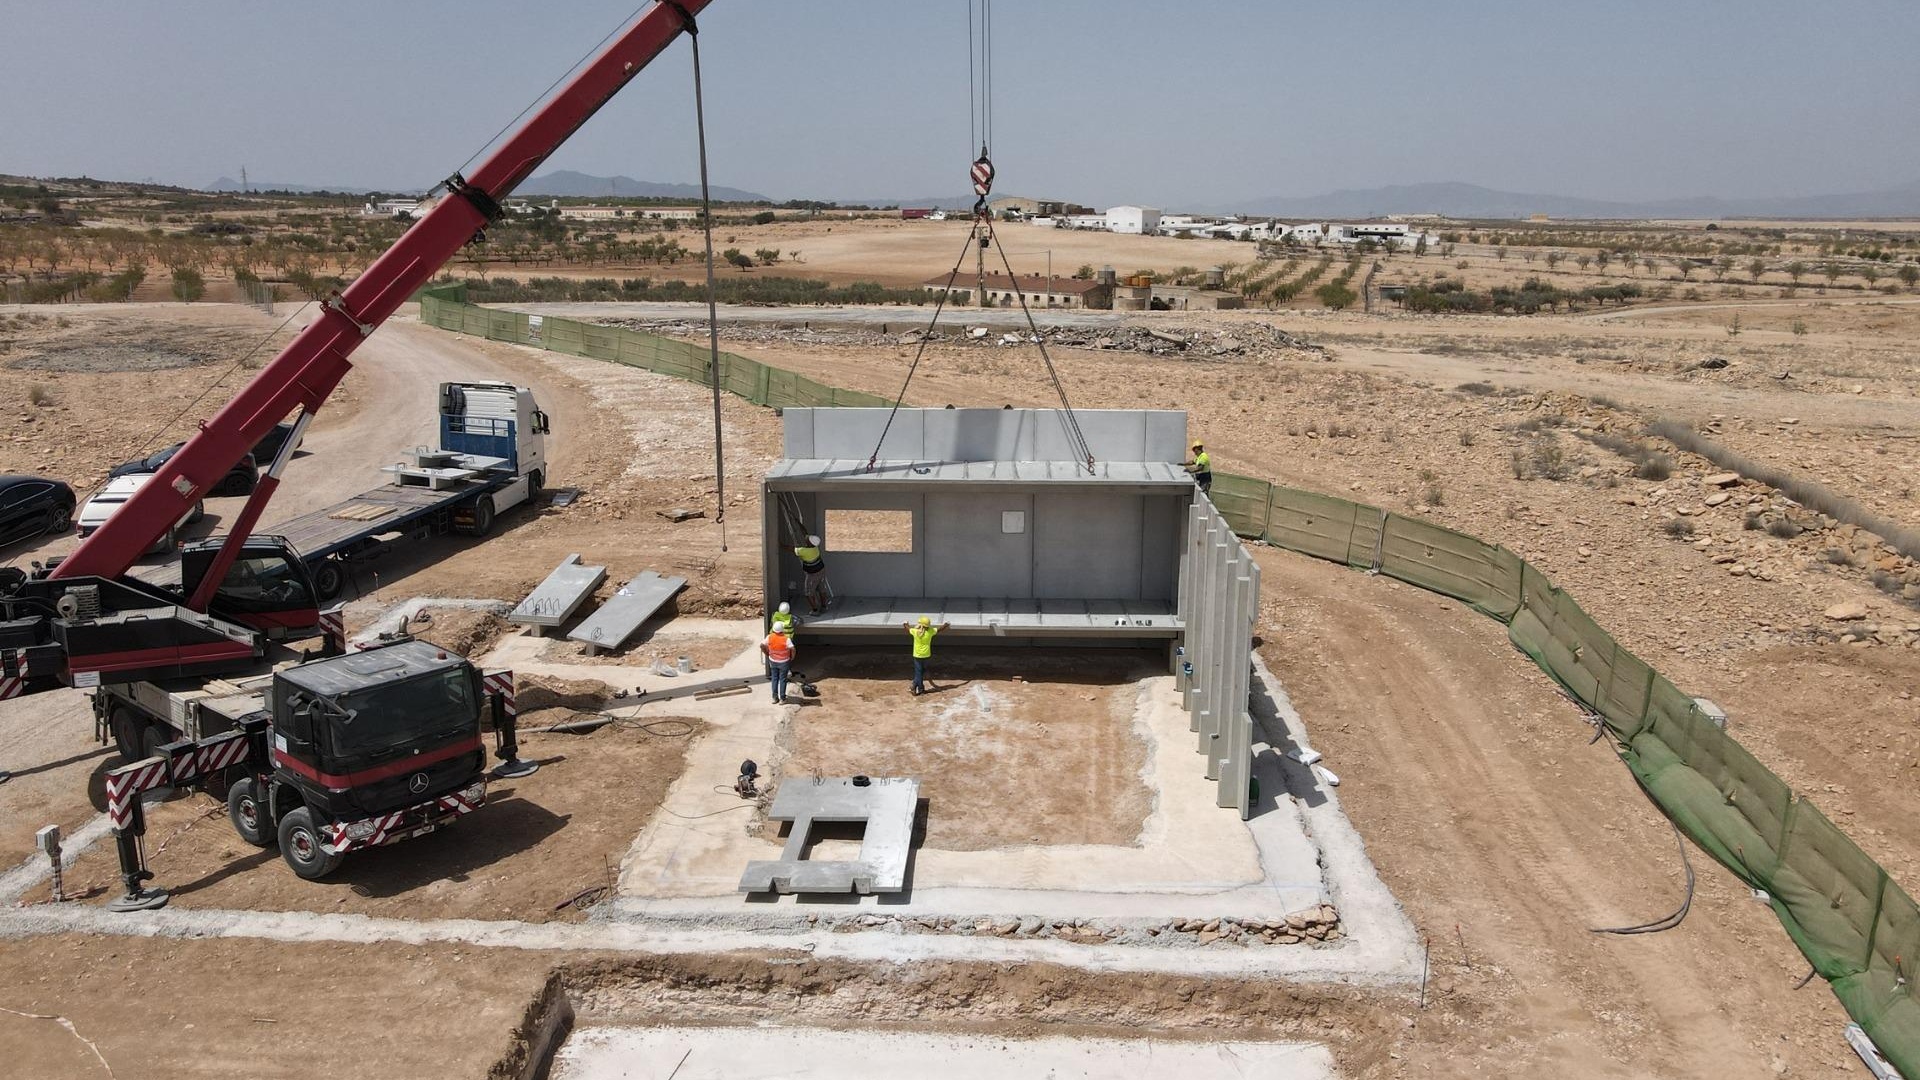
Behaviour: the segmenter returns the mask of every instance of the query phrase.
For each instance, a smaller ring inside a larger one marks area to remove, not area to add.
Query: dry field
[[[1859,1076],[1838,1034],[1844,1016],[1820,986],[1791,989],[1805,968],[1769,914],[1696,852],[1700,895],[1681,929],[1634,939],[1597,938],[1586,927],[1639,921],[1671,909],[1682,887],[1671,834],[1568,706],[1489,621],[1414,589],[1266,550],[1260,647],[1345,783],[1340,796],[1381,874],[1431,944],[1434,976],[1425,1012],[1405,993],[982,962],[865,966],[789,955],[608,958],[585,950],[87,936],[0,940],[0,1035],[39,1076],[101,1076],[100,1061],[49,1016],[65,1016],[121,1076],[349,1074],[382,1060],[412,1075],[482,1076],[519,1044],[512,1029],[554,971],[604,1021],[663,1007],[694,1021],[851,1023],[1002,1034],[1151,1032],[1157,1037],[1305,1038],[1327,1043],[1346,1076]],[[1686,420],[1724,447],[1817,483],[1894,523],[1920,527],[1912,448],[1920,433],[1920,304],[1802,288],[1801,295],[1517,319],[1296,311],[1150,318],[1164,333],[1271,321],[1328,349],[1217,356],[1055,348],[1075,406],[1185,408],[1222,468],[1390,506],[1508,545],[1547,570],[1628,647],[1732,714],[1732,731],[1911,888],[1920,885],[1920,606],[1902,596],[1914,563],[1751,480],[1709,486],[1719,466],[1643,433],[1651,419]],[[267,519],[363,486],[392,446],[408,444],[439,378],[504,376],[534,386],[555,422],[553,484],[583,488],[575,506],[509,515],[486,543],[448,539],[386,563],[362,587],[367,611],[418,594],[516,600],[568,552],[608,564],[615,583],[648,568],[689,576],[688,614],[750,615],[759,595],[757,479],[778,451],[778,418],[732,399],[725,404],[728,517],[721,531],[704,390],[630,369],[441,333],[402,318],[371,341]],[[483,846],[405,846],[379,853],[352,885],[308,887],[238,843],[198,795],[156,807],[154,833],[181,911],[221,908],[573,923],[561,902],[600,881],[680,770],[685,742],[611,727],[591,736],[530,736],[525,751],[547,767],[500,789],[503,829]],[[212,304],[7,309],[0,327],[0,414],[17,418],[0,444],[0,470],[46,471],[85,485],[118,460],[178,438],[235,384],[214,381],[272,320]],[[1041,789],[1060,768],[1119,810],[1102,820],[1053,790],[1019,814],[942,823],[949,845],[1017,843],[1039,822],[1110,842],[1145,812],[1107,672],[1030,684],[986,663],[976,671],[936,671],[945,693],[909,700],[889,666],[836,671],[846,709],[799,708],[793,766],[827,768],[885,753],[910,769],[930,750],[887,725],[947,725],[966,754],[925,768],[1007,770]],[[23,774],[0,789],[0,855],[16,862],[42,818],[75,829],[97,808],[101,768],[78,697],[48,715],[0,705],[0,763]],[[961,224],[863,223],[857,227],[771,226],[809,274],[917,281],[957,254]],[[941,344],[930,348],[909,403],[1047,405],[1054,399],[1031,347]],[[892,395],[911,350],[867,333],[785,342],[727,327],[722,346],[836,383]],[[1202,242],[1057,233],[1054,268],[1207,265]],[[1078,697],[1074,755],[1059,762],[1020,752],[1017,727]],[[687,652],[708,668],[737,647],[665,629],[615,662]],[[437,615],[430,630],[469,648],[495,631]],[[312,988],[309,996],[266,1001],[239,971]],[[533,724],[595,705],[563,695],[527,705]],[[109,884],[105,848],[84,855],[69,883]],[[7,550],[8,560],[63,550],[69,539]],[[987,715],[963,706],[988,692],[1014,704]],[[658,511],[703,506],[709,517],[672,525]],[[974,806],[991,793],[955,785],[944,798]],[[578,663],[568,645],[552,644],[542,661]],[[317,1026],[344,1024],[358,1039],[321,1038]],[[1667,476],[1641,475],[1648,454],[1665,458]],[[210,389],[175,427],[144,437]],[[1023,251],[1027,226],[1005,225],[1009,245]]]

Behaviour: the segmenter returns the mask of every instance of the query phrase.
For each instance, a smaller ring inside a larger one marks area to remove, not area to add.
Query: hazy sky
[[[1612,199],[1813,194],[1890,187],[1920,179],[1920,5],[1910,0],[1597,0],[1578,4],[1511,0],[1180,1],[1002,0],[995,13],[997,191],[1172,207],[1398,183],[1456,179],[1505,189]],[[637,0],[387,0],[251,0],[0,0],[6,95],[0,111],[0,172],[207,183],[221,175],[310,184],[425,187],[440,180],[634,7]],[[785,198],[923,197],[964,192],[968,160],[966,0],[717,0],[702,21],[713,181]],[[680,40],[545,166],[676,183],[696,180],[688,45]]]

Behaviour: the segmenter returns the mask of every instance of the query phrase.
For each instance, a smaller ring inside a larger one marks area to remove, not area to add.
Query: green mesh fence
[[[1216,472],[1211,499],[1236,532],[1292,551],[1384,574],[1462,601],[1507,625],[1510,640],[1607,726],[1641,787],[1685,834],[1743,881],[1764,891],[1787,933],[1886,1057],[1907,1077],[1920,1080],[1920,1004],[1912,977],[1920,956],[1920,907],[1811,802],[1794,793],[1697,707],[1693,699],[1619,644],[1544,574],[1506,549],[1439,526],[1344,499]],[[709,350],[656,335],[549,317],[535,331],[527,315],[467,305],[461,286],[442,286],[421,293],[422,321],[449,330],[621,363],[696,382],[709,382]],[[891,402],[877,395],[839,389],[733,354],[720,354],[722,388],[762,406],[886,407]]]

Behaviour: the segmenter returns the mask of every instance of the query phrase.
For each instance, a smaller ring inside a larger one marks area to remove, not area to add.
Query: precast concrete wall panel
[[[1236,808],[1244,819],[1251,812],[1252,724],[1248,706],[1253,628],[1259,612],[1259,568],[1226,519],[1206,496],[1196,496],[1189,509],[1187,541],[1178,606],[1184,618],[1182,648],[1186,663],[1191,665],[1183,697],[1206,777],[1217,783],[1217,805]]]
[[[1181,509],[1179,499],[1161,496],[1147,496],[1142,499],[1140,521],[1140,578],[1137,589],[1132,595],[1144,600],[1170,600],[1177,595],[1181,548]]]
[[[927,595],[941,597],[1030,597],[1034,595],[1034,531],[1030,526],[1017,534],[1002,532],[1002,513],[1017,512],[1030,522],[1033,510],[1033,497],[1022,492],[931,493],[926,496],[926,542],[924,559]],[[863,585],[862,593],[872,592]]]
[[[796,409],[788,410],[787,437],[783,453],[788,459],[857,458],[863,461],[873,456],[878,444],[880,459],[920,461],[1079,461],[1081,457],[1062,411],[1049,409],[901,409],[890,418],[887,408],[844,408],[834,410],[832,425],[794,424]],[[1180,461],[1184,455],[1185,414],[1176,410],[1084,410],[1074,415],[1097,460],[1119,462]]]
[[[1144,497],[1104,495],[1096,492],[1068,492],[1033,501],[1035,580],[1045,583],[1045,595],[1050,598],[1095,599],[1141,599],[1145,501]]]

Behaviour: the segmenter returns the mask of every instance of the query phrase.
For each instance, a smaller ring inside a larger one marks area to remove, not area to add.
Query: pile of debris
[[[1129,325],[1099,327],[1060,326],[1041,329],[1040,337],[1049,344],[1065,347],[1131,352],[1157,356],[1190,356],[1198,358],[1263,357],[1290,351],[1324,353],[1326,348],[1264,322],[1224,328],[1152,327]],[[987,347],[1028,346],[1035,338],[1031,331],[1005,331],[979,325],[898,331],[895,323],[862,326],[839,323],[816,326],[811,322],[791,323],[726,323],[721,327],[721,337],[728,342],[882,347],[930,342]],[[701,338],[708,332],[705,324],[687,320],[609,320],[605,325],[681,338]]]

